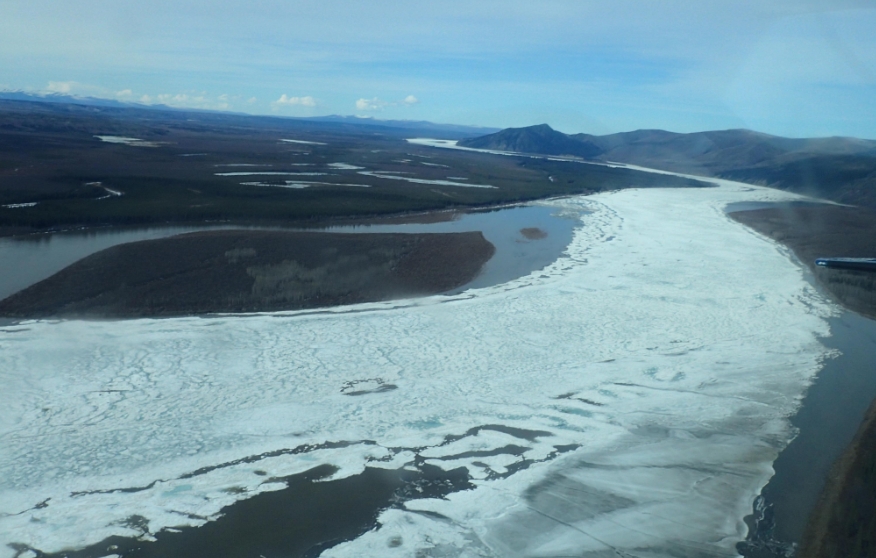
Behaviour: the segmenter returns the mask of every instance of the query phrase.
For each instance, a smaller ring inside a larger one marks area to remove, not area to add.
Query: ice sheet
[[[367,466],[401,467],[418,453],[432,465],[468,468],[476,488],[438,500],[418,500],[382,513],[380,529],[326,551],[325,556],[410,556],[417,552],[469,556],[603,556],[616,550],[631,556],[735,556],[734,543],[745,537],[744,515],[771,474],[771,463],[793,434],[787,421],[827,353],[817,337],[829,334],[825,319],[836,309],[816,293],[784,249],[730,220],[721,210],[727,202],[791,198],[790,194],[719,180],[720,188],[631,190],[545,202],[583,221],[566,255],[548,268],[509,283],[453,296],[361,305],[314,312],[113,322],[34,321],[0,330],[0,379],[7,402],[0,408],[0,556],[12,556],[11,542],[50,551],[96,542],[111,534],[137,535],[124,521],[135,513],[149,519],[149,530],[210,520],[228,503],[280,486],[252,473],[257,468],[276,478],[326,463],[339,467],[338,477],[355,474]],[[365,389],[389,383],[395,390]]]

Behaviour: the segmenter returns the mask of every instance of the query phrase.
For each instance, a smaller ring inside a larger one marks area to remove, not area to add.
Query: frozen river
[[[325,550],[322,556],[734,556],[753,500],[772,473],[772,462],[792,436],[789,419],[829,351],[820,341],[837,309],[816,292],[787,251],[729,219],[722,210],[727,203],[792,199],[791,194],[725,181],[718,188],[628,190],[543,203],[571,218],[585,214],[564,256],[543,270],[509,282],[453,295],[307,312],[231,317],[96,322],[28,322],[0,330],[0,380],[6,400],[0,410],[0,557],[26,556],[95,544],[112,535],[149,537],[161,530],[215,521],[223,506],[286,486],[277,479],[325,465],[337,467],[332,479],[352,477],[367,469],[464,469],[472,486],[441,497],[402,500],[379,514],[379,528]]]

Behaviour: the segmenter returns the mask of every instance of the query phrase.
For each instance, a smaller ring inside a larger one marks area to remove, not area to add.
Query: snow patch
[[[113,136],[107,135],[103,136],[99,135],[95,137],[106,143],[121,144],[132,146],[145,147],[158,147],[164,144],[162,142],[158,142],[146,141],[141,139],[119,136]]]
[[[280,141],[282,142],[299,144],[314,145],[328,145],[327,143],[321,142],[303,140],[287,139],[281,139]]]
[[[397,175],[400,173],[391,173],[380,171],[360,171],[359,174],[385,179],[396,180],[400,180],[418,184],[422,184],[448,186],[475,188],[496,188],[495,186],[484,184],[477,184],[456,182],[448,180],[430,180]]]

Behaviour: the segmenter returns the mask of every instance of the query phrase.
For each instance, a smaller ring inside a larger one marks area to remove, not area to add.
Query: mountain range
[[[523,128],[511,128],[495,133],[459,141],[460,146],[522,153],[573,157],[596,161],[624,163],[703,176],[725,178],[774,187],[825,198],[844,203],[876,207],[876,141],[843,137],[809,138],[786,138],[743,129],[689,133],[677,133],[660,130],[643,130],[599,136],[581,133],[569,135],[542,124]]]
[[[309,117],[275,116],[254,115],[228,111],[173,107],[162,104],[146,104],[93,97],[84,97],[58,93],[38,94],[25,91],[0,91],[0,102],[5,101],[37,103],[50,110],[61,111],[99,109],[105,112],[110,111],[117,117],[142,117],[151,112],[159,112],[164,117],[188,118],[190,114],[196,114],[198,118],[238,125],[252,125],[265,122],[285,122],[291,125],[298,123],[328,129],[378,133],[407,137],[414,135],[422,135],[439,139],[454,139],[474,137],[497,132],[499,128],[460,125],[411,120],[387,120],[370,117],[334,115]]]

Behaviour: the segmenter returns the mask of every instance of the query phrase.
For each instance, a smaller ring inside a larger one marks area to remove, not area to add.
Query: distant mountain
[[[773,161],[782,157],[810,155],[851,155],[876,151],[876,141],[837,137],[831,138],[797,139],[779,137],[743,129],[700,132],[685,134],[673,133],[660,130],[646,130],[602,136],[590,136],[581,133],[573,137],[595,143],[603,149],[601,159],[642,164],[648,162],[673,170],[713,174],[729,168],[738,168],[754,166]]]
[[[0,91],[0,99],[7,100],[62,104],[72,104],[88,106],[110,107],[119,108],[131,107],[150,108],[146,105],[121,102],[116,100],[91,97],[81,97],[57,93],[39,94],[18,90],[14,91]],[[162,109],[168,109],[169,107],[162,105],[155,105],[155,108]]]
[[[510,128],[496,133],[461,141],[459,145],[467,147],[548,155],[571,155],[586,159],[633,164],[670,171],[735,179],[823,197],[846,203],[876,207],[876,141],[843,137],[813,138],[785,138],[743,129],[682,134],[659,130],[643,130],[599,136],[584,134],[565,135],[544,124],[525,128]]]
[[[408,130],[413,130],[423,133],[437,133],[441,135],[449,134],[455,137],[463,138],[476,137],[497,132],[498,128],[481,127],[451,124],[435,123],[427,121],[401,120],[385,120],[368,117],[333,115],[317,117],[304,117],[299,119],[314,122],[323,122],[349,124],[357,126],[366,126],[385,127]]]
[[[384,120],[367,117],[333,115],[313,117],[289,117],[252,115],[236,112],[171,107],[159,104],[149,105],[92,97],[80,97],[56,93],[52,94],[38,94],[18,90],[20,91],[0,91],[0,100],[29,102],[56,105],[70,105],[108,109],[119,109],[173,112],[178,114],[197,113],[200,117],[248,119],[267,119],[311,123],[327,128],[349,130],[370,131],[409,137],[413,135],[425,135],[439,139],[458,139],[484,135],[496,132],[498,128],[490,128],[407,120]]]
[[[592,158],[600,154],[604,151],[587,139],[570,136],[554,130],[546,124],[522,128],[510,128],[491,134],[458,142],[460,146],[483,149],[554,155],[563,155]]]

